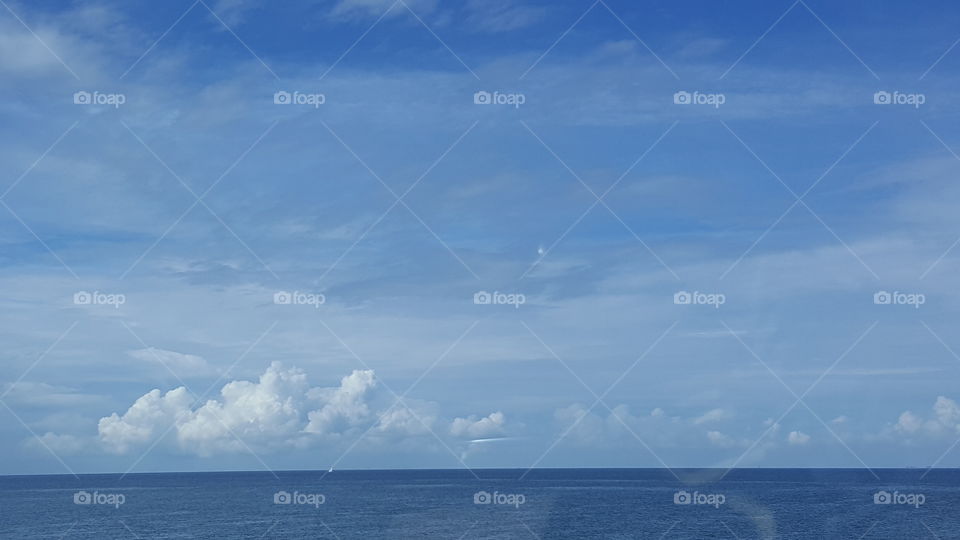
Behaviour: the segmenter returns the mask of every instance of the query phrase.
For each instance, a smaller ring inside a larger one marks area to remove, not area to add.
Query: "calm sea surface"
[[[867,539],[960,538],[960,470],[937,470],[876,470],[879,480],[866,470],[737,469],[722,478],[719,470],[675,470],[681,481],[665,470],[629,469],[534,470],[521,480],[522,470],[478,470],[476,479],[469,471],[437,470],[294,472],[173,473],[116,475],[0,476],[0,538],[453,538],[620,538],[862,538]]]

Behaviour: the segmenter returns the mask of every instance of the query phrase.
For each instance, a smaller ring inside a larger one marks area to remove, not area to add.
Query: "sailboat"
[[[331,473],[334,471],[334,467],[332,465],[328,470],[328,471],[326,472]]]

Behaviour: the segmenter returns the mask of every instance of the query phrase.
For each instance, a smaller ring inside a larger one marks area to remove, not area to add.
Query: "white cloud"
[[[312,433],[336,433],[359,424],[369,417],[370,411],[365,401],[365,397],[375,385],[374,372],[368,369],[367,371],[355,371],[341,380],[341,386],[334,389],[328,389],[318,392],[326,403],[321,409],[313,411],[308,414],[309,421],[304,431]]]
[[[44,46],[44,42],[54,51],[69,51],[76,44],[54,27],[42,26],[35,27],[36,37],[30,33],[7,16],[8,22],[0,23],[0,72],[10,75],[27,76],[47,75],[52,73],[59,75],[68,73],[53,54]]]
[[[547,13],[546,9],[541,7],[523,5],[511,0],[470,0],[467,5],[467,22],[480,31],[495,33],[517,30],[531,25],[542,20]]]
[[[792,431],[788,434],[787,441],[790,445],[805,445],[810,441],[811,437],[807,434],[800,431]]]
[[[584,405],[577,403],[555,411],[554,415],[555,419],[562,427],[561,432],[567,433],[567,437],[573,441],[591,444],[599,442],[608,436],[609,423],[610,417],[606,421],[598,415],[587,410]]]
[[[395,0],[339,0],[332,10],[331,14],[340,17],[361,15],[359,16],[380,17],[389,8],[396,3]],[[415,12],[419,15],[433,11],[436,6],[436,0],[406,0],[406,4]],[[401,4],[397,4],[390,12],[387,16],[396,16],[407,11]]]
[[[722,409],[714,409],[699,417],[689,418],[668,415],[659,407],[653,409],[649,414],[636,416],[630,413],[629,408],[622,404],[615,407],[607,414],[589,411],[581,404],[574,404],[568,407],[556,410],[554,416],[560,427],[561,433],[567,432],[566,438],[572,442],[584,445],[604,445],[642,438],[644,442],[656,446],[669,447],[702,445],[704,432],[696,426],[707,422],[729,417],[730,413]],[[706,433],[707,439],[713,444],[724,447],[745,446],[750,442],[712,430]]]
[[[377,411],[375,372],[357,370],[342,378],[339,386],[330,388],[310,387],[305,373],[296,368],[286,368],[274,361],[256,381],[233,381],[223,386],[218,399],[212,399],[195,408],[194,398],[183,386],[164,393],[155,389],[142,396],[122,415],[115,413],[98,421],[99,440],[103,448],[114,453],[124,453],[137,446],[146,444],[172,427],[179,448],[183,451],[205,456],[225,452],[239,452],[251,447],[269,450],[280,447],[303,447],[319,440],[334,440],[348,433],[357,435],[368,431],[370,440],[383,442],[428,435],[437,421],[436,406],[430,402],[410,400]],[[452,421],[454,435],[479,437],[500,434],[505,420],[503,413],[497,412],[478,420],[473,416]]]
[[[731,437],[718,431],[707,431],[707,439],[714,445],[726,448],[732,447],[737,445],[736,441]]]
[[[138,360],[145,362],[151,362],[167,368],[178,376],[183,377],[208,373],[211,371],[209,366],[203,358],[197,355],[181,353],[173,351],[152,347],[148,348],[128,351],[128,355]]]
[[[46,451],[51,450],[59,455],[68,455],[80,453],[88,447],[89,440],[84,438],[66,434],[57,434],[48,432],[43,435],[36,438],[27,439],[26,446],[39,451]]]
[[[960,406],[954,401],[943,396],[939,396],[936,401],[933,408],[936,416],[937,422],[944,427],[956,430],[960,427]]]
[[[25,381],[21,381],[11,385],[5,385],[1,393],[5,401],[33,406],[48,407],[72,407],[95,402],[102,398],[95,395],[82,393],[75,389],[63,386]]]
[[[19,6],[13,8],[30,27],[30,31],[11,16],[0,18],[0,73],[12,80],[19,78],[26,80],[42,78],[50,80],[49,90],[68,90],[78,83],[71,72],[87,84],[93,81],[102,80],[106,55],[118,52],[129,52],[130,31],[114,8],[89,2],[81,6],[65,6],[53,13],[40,15],[35,11]],[[109,42],[90,38],[91,34],[110,35]]]
[[[909,411],[906,411],[901,414],[895,427],[896,430],[905,433],[914,433],[920,430],[923,426],[923,422],[921,418]]]
[[[466,418],[455,418],[451,425],[450,431],[453,436],[475,439],[488,438],[505,434],[505,415],[498,411],[478,420],[473,415]]]
[[[213,7],[213,11],[229,26],[239,25],[245,21],[247,12],[260,6],[260,2],[248,0],[219,0]]]
[[[939,395],[932,408],[933,414],[932,418],[926,419],[910,411],[905,411],[899,416],[898,421],[893,427],[893,431],[905,435],[918,435],[937,436],[946,434],[953,435],[960,433],[960,406],[953,400]]]
[[[409,400],[403,405],[399,404],[391,408],[381,416],[373,430],[375,434],[391,438],[399,438],[425,435],[431,432],[436,416],[430,409],[429,404]]]
[[[296,368],[284,369],[280,363],[274,361],[257,381],[232,381],[222,388],[219,400],[209,400],[197,409],[192,410],[193,398],[183,386],[163,394],[156,388],[139,399],[121,416],[114,414],[99,421],[100,440],[113,452],[124,453],[132,446],[147,442],[173,425],[181,449],[203,455],[208,455],[220,451],[238,451],[245,447],[237,438],[273,445],[295,443],[303,427],[302,420],[308,400],[309,389],[305,374]]]
[[[716,408],[709,411],[693,420],[694,425],[698,425],[710,422],[714,422],[729,418],[731,414],[723,409],[719,408]]]
[[[117,453],[125,453],[133,446],[148,442],[156,431],[188,414],[191,398],[183,386],[163,394],[157,388],[140,397],[121,417],[115,413],[100,420],[98,424],[98,431],[101,440],[108,449]]]
[[[231,451],[240,450],[243,446],[237,439],[275,443],[291,443],[302,430],[302,414],[309,399],[307,395],[309,390],[305,374],[296,368],[284,369],[278,362],[271,364],[257,382],[233,381],[222,387],[219,400],[209,400],[197,409],[192,409],[193,398],[183,386],[163,394],[156,388],[140,398],[121,416],[115,413],[99,420],[99,438],[107,448],[118,453],[124,453],[134,446],[151,440],[173,425],[178,443],[181,449],[206,456],[220,450]]]
[[[221,401],[210,400],[198,409],[178,419],[177,434],[181,447],[206,455],[222,450],[229,451],[241,451],[245,446],[235,439],[263,441],[269,446],[292,443],[294,438],[302,429],[302,414],[306,405],[306,394],[308,390],[306,375],[296,368],[284,369],[279,362],[273,362],[257,382],[234,381],[225,385],[221,391]]]

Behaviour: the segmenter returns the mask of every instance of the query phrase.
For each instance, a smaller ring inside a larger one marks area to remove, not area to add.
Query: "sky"
[[[488,0],[321,0],[282,4],[251,0],[36,2],[4,0],[0,9],[0,299],[0,474],[357,468],[614,467],[954,467],[960,465],[960,340],[957,336],[960,201],[960,9],[945,0],[914,5],[860,1],[677,2]]]

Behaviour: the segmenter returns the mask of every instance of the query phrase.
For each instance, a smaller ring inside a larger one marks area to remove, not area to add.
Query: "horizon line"
[[[479,467],[463,468],[447,467],[432,468],[410,467],[380,468],[344,468],[331,471],[321,468],[315,469],[227,470],[177,471],[173,470],[142,472],[102,472],[68,473],[44,473],[0,474],[0,478],[27,477],[92,476],[115,475],[125,476],[179,474],[219,474],[258,473],[268,474],[287,473],[324,473],[324,475],[340,472],[395,472],[399,471],[424,472],[436,471],[441,472],[450,472],[461,471],[465,473],[472,471],[542,471],[615,470],[658,471],[731,471],[754,470],[815,471],[870,471],[862,467],[773,467],[765,466],[743,467],[618,467],[584,466],[580,467]],[[941,467],[900,466],[902,467],[870,467],[874,470],[898,471],[915,470],[937,471],[952,470],[960,470],[960,467]]]

